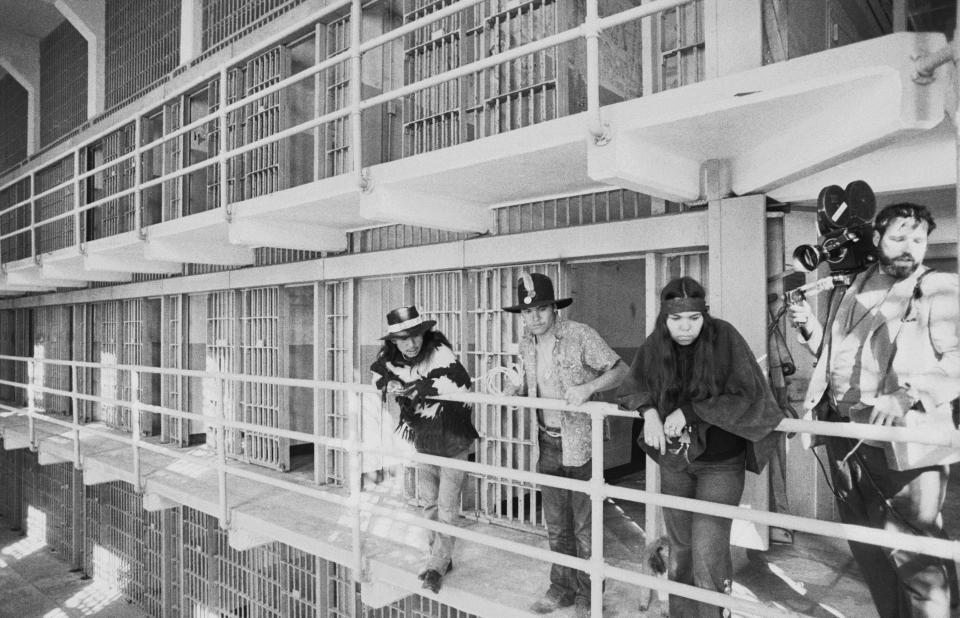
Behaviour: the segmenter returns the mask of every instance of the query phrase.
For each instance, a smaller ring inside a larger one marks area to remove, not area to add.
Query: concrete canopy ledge
[[[613,143],[606,146],[589,145],[588,162],[591,178],[673,200],[692,200],[701,196],[699,169],[703,162],[714,159],[727,160],[731,173],[731,188],[736,195],[773,192],[776,188],[938,126],[945,116],[948,84],[943,67],[935,83],[924,86],[913,83],[913,57],[942,47],[946,41],[942,34],[898,33],[854,44],[605,107],[602,114],[614,131]]]
[[[63,279],[46,276],[37,261],[32,260],[22,260],[5,264],[5,271],[0,280],[0,288],[9,286],[14,289],[18,287],[49,289],[60,287],[85,287],[88,282],[74,279]]]
[[[474,231],[485,231],[489,226],[487,207],[500,204],[517,203],[554,195],[607,189],[611,187],[588,177],[586,161],[587,146],[586,114],[581,113],[373,166],[370,170],[371,192],[364,195],[365,215],[389,218],[389,222]],[[405,204],[408,195],[413,200],[425,197],[433,212],[447,203],[454,208],[449,215],[437,214],[441,221],[416,219],[415,200]],[[391,215],[391,196],[399,197],[401,207]],[[377,198],[377,193],[387,188],[389,193]]]
[[[435,194],[383,186],[377,186],[373,191],[361,197],[361,212],[368,220],[392,220],[403,224],[458,231],[475,232],[485,232],[489,230],[491,218],[487,204],[462,197],[444,196]]]
[[[116,271],[105,269],[92,269],[87,266],[84,256],[79,247],[74,246],[41,256],[41,273],[44,278],[84,281],[127,282],[133,278],[130,272]]]
[[[236,218],[229,225],[229,239],[231,243],[239,245],[273,247],[304,250],[338,252],[347,249],[347,230],[318,225],[303,221],[280,219],[275,217],[255,217]]]
[[[224,265],[248,265],[253,263],[253,252],[250,247],[231,244],[229,237],[228,223],[225,219],[221,210],[216,209],[154,225],[147,228],[147,236],[144,248],[144,257],[149,260],[158,260],[168,262],[185,262]]]
[[[945,119],[936,128],[895,141],[884,147],[844,162],[771,191],[769,195],[778,201],[789,202],[815,199],[823,187],[833,184],[844,186],[850,181],[858,179],[866,180],[876,193],[889,193],[919,189],[954,186],[957,179],[957,157],[955,130],[949,120]],[[923,161],[920,165],[912,163]]]
[[[144,493],[142,499],[142,503],[144,510],[151,512],[155,512],[179,506],[180,505],[176,502],[158,494],[150,493]]]

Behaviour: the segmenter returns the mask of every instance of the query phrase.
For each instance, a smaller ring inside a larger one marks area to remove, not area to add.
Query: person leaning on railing
[[[395,396],[400,408],[399,431],[412,442],[419,453],[466,460],[472,444],[479,436],[473,424],[470,406],[460,402],[425,399],[430,396],[469,390],[471,378],[452,350],[449,342],[441,332],[434,330],[435,320],[425,320],[414,305],[391,310],[387,315],[388,330],[377,358],[371,366],[375,385],[381,391],[384,401],[388,394]],[[466,474],[461,470],[424,463],[418,463],[418,493],[427,519],[454,525],[459,512],[462,488]],[[430,530],[429,535],[430,557],[419,574],[423,588],[435,593],[440,590],[443,576],[452,568],[452,554],[455,537]]]
[[[660,293],[661,305],[655,328],[642,344],[617,395],[621,408],[642,412],[644,430],[638,442],[642,449],[660,465],[662,494],[734,505],[739,503],[744,486],[746,469],[759,474],[777,445],[775,427],[785,418],[750,347],[732,325],[709,315],[704,287],[688,276],[671,280]],[[730,592],[733,572],[730,551],[731,519],[666,508],[664,518],[671,547],[670,580],[719,592]],[[724,615],[723,608],[671,594],[669,616],[712,617]]]
[[[929,235],[936,225],[925,206],[904,203],[887,206],[875,217],[873,238],[879,261],[858,275],[846,290],[837,289],[832,297],[825,329],[814,319],[810,305],[805,302],[789,306],[790,318],[808,347],[818,358],[805,401],[805,418],[893,426],[926,426],[932,432],[954,431],[956,427],[957,398],[960,393],[960,350],[958,346],[958,283],[956,274],[936,273],[923,265]],[[907,443],[860,441],[837,437],[824,437],[841,521],[913,534],[944,538],[941,513],[951,463],[960,460],[960,452],[950,448]],[[850,541],[849,546],[863,574],[879,614],[885,617],[948,616],[950,612],[950,581],[956,569],[939,558]]]
[[[538,273],[524,273],[517,283],[517,304],[502,308],[508,312],[520,314],[526,331],[519,345],[524,373],[522,383],[512,385],[506,394],[558,399],[574,406],[582,405],[597,393],[617,388],[627,371],[625,364],[593,328],[581,323],[561,318],[558,311],[572,304],[571,298],[556,299],[551,278]],[[580,480],[590,480],[592,473],[592,432],[590,415],[582,412],[541,409],[537,411],[538,433],[537,472]],[[540,490],[551,551],[587,559],[591,557],[591,500],[588,494],[544,485]],[[591,579],[585,572],[554,563],[550,571],[550,585],[545,594],[530,606],[532,613],[545,614],[574,604],[576,618],[588,618],[590,614]]]

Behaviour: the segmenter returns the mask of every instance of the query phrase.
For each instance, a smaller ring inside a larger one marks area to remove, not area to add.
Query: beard
[[[894,257],[890,257],[881,253],[879,256],[879,262],[881,267],[884,272],[898,280],[902,280],[907,278],[917,270],[919,263],[910,255],[905,253]]]

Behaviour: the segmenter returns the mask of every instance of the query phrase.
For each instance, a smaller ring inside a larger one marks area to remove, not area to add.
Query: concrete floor
[[[62,561],[45,546],[3,526],[0,530],[0,618],[141,618],[147,615],[130,605],[114,591],[102,588],[89,580],[83,580],[80,573],[70,571],[68,565]]]

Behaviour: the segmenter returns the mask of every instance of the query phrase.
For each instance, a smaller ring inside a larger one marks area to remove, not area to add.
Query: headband
[[[665,314],[673,314],[691,311],[706,313],[708,309],[705,299],[698,297],[679,297],[663,301],[661,305],[661,312]]]

